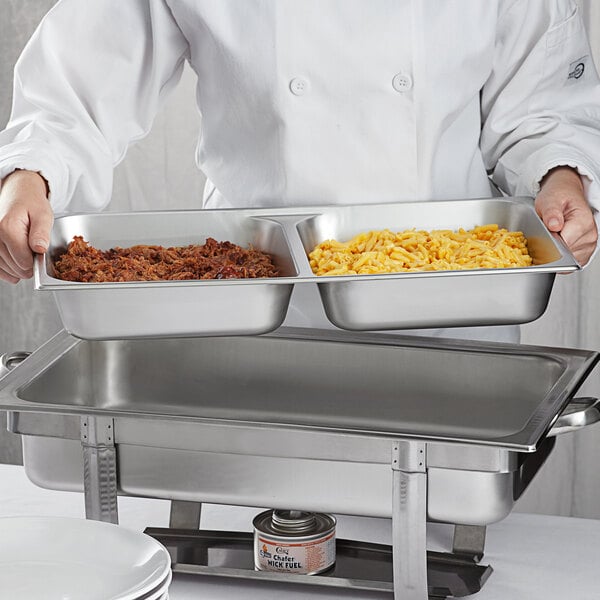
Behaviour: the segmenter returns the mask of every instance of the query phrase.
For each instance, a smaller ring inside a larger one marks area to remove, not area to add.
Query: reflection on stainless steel
[[[427,514],[433,520],[480,525],[503,519],[524,487],[527,453],[533,451],[598,359],[597,352],[383,335],[305,330],[284,330],[267,336],[98,342],[77,340],[62,332],[1,381],[0,408],[12,410],[11,429],[26,434],[24,461],[29,477],[46,488],[81,489],[81,451],[77,415],[100,415],[113,418],[121,493],[178,499],[379,516],[391,515],[390,443],[398,439],[426,442]]]
[[[365,330],[510,324],[532,321],[544,313],[556,273],[574,271],[580,267],[558,237],[551,236],[537,215],[529,198],[507,198],[282,209],[217,210],[86,215],[73,215],[56,219],[49,252],[35,263],[36,289],[53,291],[66,330],[84,339],[96,339],[265,333],[278,327],[284,319],[292,288],[296,284],[317,282],[328,318],[342,329]],[[320,242],[327,238],[346,239],[369,229],[448,229],[469,228],[486,222],[525,232],[535,264],[525,268],[317,277],[312,272],[306,255]],[[90,283],[65,282],[52,277],[52,260],[75,235],[82,235],[98,249],[139,244],[181,245],[202,242],[208,236],[245,246],[249,244],[273,255],[283,277],[246,280],[162,282]]]

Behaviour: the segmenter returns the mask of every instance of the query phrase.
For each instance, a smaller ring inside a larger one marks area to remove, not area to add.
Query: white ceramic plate
[[[167,577],[163,583],[158,587],[151,592],[142,596],[136,597],[136,600],[166,600],[168,597],[168,589],[170,585],[172,578],[172,572],[169,570]]]
[[[152,591],[159,595],[167,590],[170,579],[170,556],[161,544],[149,536],[107,523],[59,517],[0,517],[0,578],[3,598],[34,598],[38,600],[52,600],[65,597],[71,600],[137,600]]]

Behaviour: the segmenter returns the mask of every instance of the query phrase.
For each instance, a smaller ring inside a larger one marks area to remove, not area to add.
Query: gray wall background
[[[108,210],[142,210],[162,207],[185,208],[197,207],[205,180],[194,164],[194,150],[200,124],[200,119],[194,103],[194,75],[187,69],[178,87],[160,112],[148,137],[131,147],[125,160],[116,170],[113,201]],[[597,466],[600,453],[600,426],[558,439],[557,448],[519,504],[517,509],[528,512],[600,518],[600,470]],[[558,277],[547,313],[537,321],[523,327],[523,342],[540,345],[600,349],[600,325],[596,309],[600,304],[600,258],[579,275]],[[61,328],[60,321],[52,299],[48,294],[33,291],[31,282],[23,282],[15,286],[0,283],[0,353],[20,349],[33,350]],[[56,0],[0,0],[0,129],[6,124],[10,111],[13,66],[26,42],[41,18]],[[600,49],[600,2],[581,0],[581,5],[588,25],[597,63]],[[22,458],[19,438],[0,428],[0,462],[21,464]],[[598,368],[579,395],[598,395],[600,391],[600,373]],[[148,198],[154,198],[161,206],[152,205]]]

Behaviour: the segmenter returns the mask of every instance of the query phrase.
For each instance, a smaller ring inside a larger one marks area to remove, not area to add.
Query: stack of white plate
[[[144,534],[106,523],[59,517],[0,517],[0,598],[26,600],[162,600],[168,599],[168,588],[172,578],[170,555],[160,543]]]

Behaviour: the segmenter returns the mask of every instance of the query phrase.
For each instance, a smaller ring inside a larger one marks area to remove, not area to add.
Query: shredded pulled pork
[[[120,282],[131,281],[220,279],[274,277],[279,275],[270,255],[254,249],[244,249],[228,241],[220,242],[208,237],[205,244],[166,248],[161,246],[139,245],[128,248],[117,247],[106,251],[98,250],[85,241],[82,236],[75,236],[68,246],[67,250],[54,263],[56,277],[63,280],[79,282]]]

